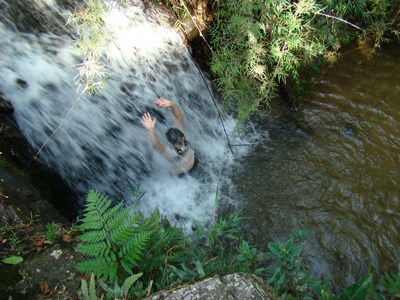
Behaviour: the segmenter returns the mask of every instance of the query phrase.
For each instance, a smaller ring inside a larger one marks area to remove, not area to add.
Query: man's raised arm
[[[155,132],[155,126],[156,120],[155,116],[153,121],[149,113],[144,113],[142,117],[141,122],[145,127],[147,129],[148,129],[150,140],[153,146],[159,153],[163,153],[165,149],[165,146],[159,142],[158,138]]]
[[[161,107],[170,107],[176,120],[175,119],[176,126],[181,128],[182,130],[184,129],[184,125],[183,116],[178,106],[171,101],[160,97],[160,98],[155,101],[156,104]]]

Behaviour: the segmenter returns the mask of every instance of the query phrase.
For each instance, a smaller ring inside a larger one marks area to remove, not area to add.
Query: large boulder
[[[274,294],[272,288],[269,286],[257,276],[244,273],[235,273],[220,278],[216,277],[204,280],[193,285],[188,286],[173,290],[160,292],[149,297],[147,300],[230,300],[277,300],[281,298]]]

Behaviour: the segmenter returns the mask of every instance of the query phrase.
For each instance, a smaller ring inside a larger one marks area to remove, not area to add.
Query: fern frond
[[[100,197],[100,193],[97,191],[91,190],[90,189],[87,197],[86,200],[89,203],[86,205],[89,205],[93,203],[95,203],[101,200],[104,196]]]
[[[131,275],[133,275],[133,270],[132,272],[131,264],[130,260],[126,257],[125,257],[121,260],[121,264],[126,271]]]
[[[160,230],[159,223],[159,211],[157,206],[152,213],[147,217],[144,216],[139,209],[138,216],[138,220],[137,224],[140,226],[134,230],[137,232],[148,231],[155,231]]]
[[[129,259],[131,263],[135,263],[138,260],[140,260],[141,251],[149,240],[152,233],[153,232],[141,232],[125,242],[122,246],[122,248],[118,255],[121,257],[125,257]]]
[[[124,209],[116,213],[112,218],[112,228],[115,229],[121,226],[122,221],[129,213],[131,209],[131,207]]]
[[[111,240],[119,245],[122,245],[123,242],[131,238],[134,234],[132,225],[126,222],[121,222],[118,227],[111,231],[110,234]]]
[[[79,226],[83,229],[99,229],[103,227],[103,223],[99,220],[99,217],[86,217],[82,219],[83,224]]]
[[[107,231],[106,233],[105,229],[100,229],[98,230],[94,230],[87,232],[80,236],[80,239],[85,242],[93,243],[98,242],[104,240],[107,236]]]
[[[140,211],[140,210],[139,208],[137,214],[138,222],[143,222],[143,221],[145,218],[144,214]]]
[[[117,258],[114,253],[110,253],[112,254],[102,257],[98,257],[84,261],[73,266],[81,272],[92,273],[99,279],[103,273],[106,280],[109,273],[110,280],[114,280],[118,266]],[[104,274],[105,269],[110,270]]]
[[[112,282],[116,276],[118,267],[117,258],[117,256],[113,253],[115,252],[110,252],[110,254],[109,256],[105,256],[106,260],[108,263],[107,267],[109,267],[109,271],[108,273],[104,273],[105,277],[106,280],[107,278],[107,274],[109,274],[110,281]]]
[[[105,241],[102,241],[100,242],[85,244],[75,249],[79,252],[85,255],[90,257],[102,255],[106,252],[109,247],[108,246]]]
[[[96,204],[97,206],[97,210],[102,214],[111,206],[112,202],[112,200],[108,200],[107,196],[103,194]]]
[[[120,203],[107,211],[103,214],[103,216],[104,220],[108,221],[119,209],[121,206],[123,202],[120,202]]]

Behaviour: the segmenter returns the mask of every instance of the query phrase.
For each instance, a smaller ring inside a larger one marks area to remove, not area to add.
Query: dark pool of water
[[[292,114],[276,109],[272,116],[256,128],[264,139],[264,145],[256,146],[241,162],[243,169],[233,177],[239,196],[248,205],[243,214],[255,217],[244,224],[247,239],[263,251],[268,251],[268,242],[282,243],[289,239],[292,229],[307,229],[310,237],[303,251],[304,263],[314,278],[329,280],[336,294],[366,273],[372,264],[379,275],[382,271],[399,273],[400,187],[400,73],[399,44],[391,44],[372,54],[368,45],[358,45],[346,49],[338,63],[327,69],[312,93],[306,95],[299,115],[295,119]]]

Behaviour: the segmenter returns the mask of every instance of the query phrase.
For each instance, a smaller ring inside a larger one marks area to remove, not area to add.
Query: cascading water
[[[233,198],[227,174],[233,165],[233,157],[229,150],[215,107],[203,81],[185,46],[173,29],[158,24],[144,12],[140,5],[136,3],[123,13],[115,9],[107,18],[109,25],[113,30],[115,44],[108,49],[109,59],[105,63],[112,74],[106,87],[97,94],[90,96],[84,94],[58,132],[52,137],[39,155],[40,159],[60,173],[74,189],[83,195],[90,189],[98,190],[119,201],[125,198],[130,205],[136,199],[127,191],[141,185],[141,191],[148,192],[139,205],[142,211],[149,214],[157,205],[171,222],[180,216],[190,223],[190,219],[201,219],[205,214],[212,215],[217,185],[225,191],[225,203]],[[15,107],[15,117],[21,129],[34,148],[38,149],[62,121],[79,95],[73,80],[77,71],[71,66],[81,62],[82,56],[73,48],[71,37],[49,34],[33,35],[12,31],[0,22],[2,56],[0,60],[0,89]],[[160,108],[154,102],[158,95],[176,103],[183,113],[185,122],[185,134],[200,161],[198,173],[180,178],[169,173],[166,160],[152,148],[147,131],[140,122],[141,115],[146,111],[157,118],[156,131],[161,142],[166,144],[165,131],[175,123],[170,108]],[[226,120],[227,126],[232,129],[235,120]]]

